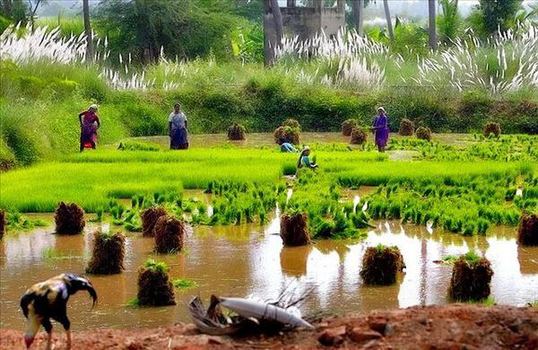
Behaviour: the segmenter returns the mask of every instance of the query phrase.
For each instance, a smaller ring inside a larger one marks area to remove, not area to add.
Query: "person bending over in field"
[[[297,149],[291,143],[287,142],[283,142],[282,144],[281,142],[280,148],[281,152],[289,153],[293,153],[297,152]]]
[[[375,142],[379,152],[384,152],[389,138],[388,117],[384,108],[379,106],[378,111],[378,115],[374,119],[372,129],[375,135]]]
[[[304,167],[312,169],[317,169],[318,165],[311,161],[309,157],[311,152],[309,147],[305,146],[301,153],[298,161],[297,166],[298,169]]]
[[[173,112],[169,116],[168,123],[169,121],[170,149],[188,149],[189,145],[188,141],[187,128],[187,118],[185,114],[181,111],[181,107],[179,103],[175,103]]]
[[[81,112],[79,115],[79,120],[81,129],[80,146],[80,153],[86,148],[96,149],[97,134],[97,130],[100,126],[100,120],[97,114],[97,110],[98,108],[96,104],[92,104],[87,111]]]

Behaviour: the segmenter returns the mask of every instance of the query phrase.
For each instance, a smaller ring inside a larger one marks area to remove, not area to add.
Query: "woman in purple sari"
[[[80,153],[86,148],[96,148],[97,134],[97,130],[100,126],[100,122],[99,118],[97,114],[97,105],[92,104],[87,111],[81,112],[79,115],[79,120],[81,129],[80,144]]]
[[[389,135],[388,121],[388,117],[384,108],[379,106],[378,110],[378,114],[375,118],[373,124],[373,129],[375,136],[375,143],[378,148],[379,152],[384,152],[388,141]]]

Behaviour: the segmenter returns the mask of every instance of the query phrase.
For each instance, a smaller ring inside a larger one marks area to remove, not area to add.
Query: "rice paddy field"
[[[7,232],[0,244],[2,328],[20,328],[23,323],[17,311],[18,297],[32,281],[67,270],[82,273],[89,260],[95,229],[126,234],[125,271],[116,275],[91,277],[103,300],[92,317],[74,316],[76,327],[153,327],[190,320],[184,304],[195,294],[207,297],[211,294],[248,296],[269,301],[291,285],[298,295],[310,289],[312,294],[300,310],[307,315],[321,311],[335,314],[420,305],[453,303],[447,293],[453,260],[461,254],[470,252],[488,258],[494,271],[488,304],[526,305],[538,299],[538,251],[533,247],[521,246],[517,240],[517,229],[522,212],[535,212],[538,208],[538,136],[510,135],[494,138],[465,134],[434,134],[432,142],[392,134],[387,153],[378,153],[370,143],[361,146],[349,145],[347,138],[336,133],[302,133],[302,141],[312,147],[312,158],[320,165],[318,170],[296,169],[297,154],[280,152],[271,134],[252,134],[244,141],[227,141],[225,135],[192,135],[190,150],[168,151],[166,137],[148,137],[124,139],[120,143],[101,145],[97,149],[69,155],[2,173],[0,207],[7,210]],[[137,270],[147,257],[166,262],[176,290],[177,307],[140,308],[135,306]],[[152,248],[154,239],[141,236],[143,210],[158,205],[187,224],[184,248],[177,254],[156,254]],[[384,287],[367,285],[360,279],[361,261],[365,248],[382,244],[400,248],[406,272],[398,276],[395,284]],[[55,235],[52,214],[60,201],[78,203],[85,211],[87,224],[82,235],[67,236]],[[280,237],[280,216],[284,213],[307,213],[307,229],[314,244],[301,247],[286,247]],[[73,304],[82,305],[85,299],[76,296]]]
[[[482,42],[469,33],[450,45],[420,56],[399,54],[390,47],[345,30],[333,37],[319,36],[303,42],[287,38],[276,51],[276,63],[270,68],[255,62],[220,62],[213,57],[185,61],[169,57],[163,52],[150,64],[140,66],[126,53],[111,57],[107,38],[95,37],[95,57],[89,57],[79,21],[72,20],[61,29],[10,27],[0,35],[0,122],[0,331],[25,327],[18,300],[32,284],[69,271],[89,277],[100,299],[96,310],[85,313],[86,299],[77,294],[69,303],[74,329],[161,327],[191,320],[186,304],[197,294],[205,300],[214,295],[246,298],[266,303],[282,297],[304,301],[293,312],[318,322],[328,315],[362,314],[375,310],[467,302],[487,307],[498,303],[534,313],[538,298],[538,108],[536,90],[538,83],[538,27],[534,24],[509,30]],[[97,102],[101,120],[97,149],[79,153],[78,112]],[[189,149],[170,151],[166,116],[178,100],[188,115]],[[390,139],[385,152],[378,152],[368,131],[376,108],[383,105],[389,112]],[[299,167],[299,151],[309,145],[315,169]],[[278,144],[286,140],[296,145],[298,152],[284,153]]]

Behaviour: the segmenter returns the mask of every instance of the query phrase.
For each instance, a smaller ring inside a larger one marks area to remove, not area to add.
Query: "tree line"
[[[282,18],[278,0],[103,0],[92,10],[87,0],[83,0],[82,14],[85,34],[90,38],[94,30],[101,37],[107,36],[112,57],[131,54],[134,61],[147,64],[158,60],[162,49],[168,58],[189,59],[212,56],[221,59],[240,58],[244,61],[264,61],[269,65],[272,61],[272,48],[279,43],[284,33]],[[395,51],[403,54],[411,47],[415,53],[426,53],[439,45],[450,45],[460,37],[466,28],[471,28],[478,37],[487,38],[499,30],[504,31],[515,27],[521,22],[535,19],[538,12],[538,7],[528,12],[523,11],[522,0],[481,0],[468,18],[464,20],[458,12],[459,0],[428,0],[423,2],[429,13],[427,25],[404,21],[391,15],[390,1],[382,0],[386,21],[385,27],[364,27],[364,11],[374,0],[286,0],[286,6],[341,6],[345,7],[347,27],[356,29],[358,33],[393,47]],[[37,10],[49,0],[0,0],[0,23],[5,27],[9,23],[29,23],[34,28]],[[264,33],[263,21],[270,21],[275,33]],[[89,57],[93,57],[92,41],[88,40]]]

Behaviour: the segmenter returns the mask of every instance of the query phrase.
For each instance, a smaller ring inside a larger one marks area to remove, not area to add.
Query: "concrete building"
[[[328,7],[324,6],[324,0],[310,0],[311,6],[298,6],[296,0],[287,0],[287,6],[281,8],[283,26],[285,35],[292,36],[299,35],[299,38],[304,40],[313,36],[323,30],[327,36],[335,35],[340,29],[345,26],[345,0],[336,0],[336,6]]]

